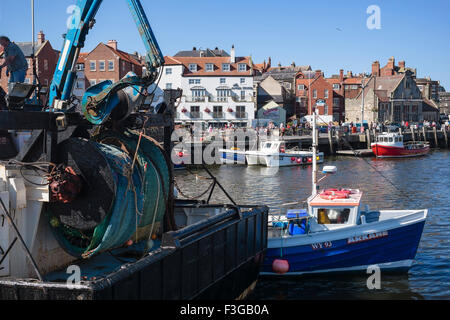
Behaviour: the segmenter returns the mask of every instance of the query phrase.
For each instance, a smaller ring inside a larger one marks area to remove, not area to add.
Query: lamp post
[[[364,93],[366,85],[365,84],[365,73],[363,74],[362,85],[362,97],[361,114],[361,132],[364,132],[364,110],[365,98]]]

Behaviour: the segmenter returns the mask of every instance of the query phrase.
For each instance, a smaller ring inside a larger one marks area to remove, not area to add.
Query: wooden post
[[[368,130],[366,131],[367,143],[367,149],[371,149],[371,134],[370,130]]]
[[[415,143],[415,132],[413,127],[411,127],[411,131],[412,137],[413,142]]]
[[[426,131],[424,126],[422,129],[423,136],[424,138],[424,142],[427,142]]]
[[[433,127],[433,130],[435,142],[435,148],[439,148],[438,138],[437,135],[437,131],[436,127]]]
[[[447,132],[446,128],[444,127],[443,133],[444,132],[445,143],[447,148],[449,147],[448,143],[448,139]]]
[[[399,134],[402,135],[403,134],[402,129],[400,126],[399,130]]]
[[[333,139],[331,130],[332,129],[328,130],[328,135],[330,150],[330,154],[334,154],[334,152]]]

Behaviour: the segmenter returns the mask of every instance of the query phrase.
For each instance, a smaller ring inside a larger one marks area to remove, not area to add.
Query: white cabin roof
[[[348,198],[344,199],[337,199],[331,200],[322,198],[321,195],[325,190],[322,191],[317,194],[309,203],[311,207],[323,207],[344,206],[351,207],[358,206],[360,205],[363,193],[359,190],[351,189],[351,193]]]

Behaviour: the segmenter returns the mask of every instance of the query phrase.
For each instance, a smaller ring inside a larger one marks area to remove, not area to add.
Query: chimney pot
[[[38,35],[37,40],[38,38],[38,44],[40,45],[44,43],[45,41],[45,35],[42,30],[38,33]]]
[[[119,49],[118,48],[118,44],[116,40],[109,40],[107,44],[107,45],[115,50]]]

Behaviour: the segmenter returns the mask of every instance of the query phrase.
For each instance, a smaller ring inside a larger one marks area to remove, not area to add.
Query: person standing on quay
[[[7,76],[9,76],[9,83],[17,82],[22,83],[25,81],[26,73],[28,69],[28,64],[26,59],[22,51],[15,43],[11,42],[9,38],[5,36],[0,36],[0,45],[3,47],[4,61],[0,66],[0,74],[4,67],[7,67]]]

